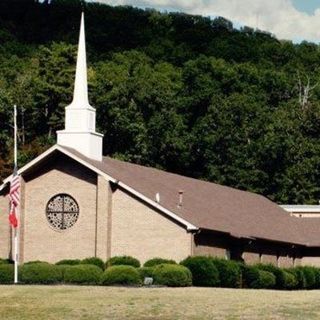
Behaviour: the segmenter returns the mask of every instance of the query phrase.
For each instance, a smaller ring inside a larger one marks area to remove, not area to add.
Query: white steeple
[[[73,148],[90,158],[101,161],[102,159],[102,143],[103,135],[95,132],[96,122],[96,110],[90,105],[88,97],[87,72],[85,39],[84,16],[82,12],[79,39],[75,82],[73,100],[71,104],[66,107],[65,120],[65,130],[59,131],[57,132],[58,140],[58,144]]]
[[[86,51],[85,37],[84,20],[84,13],[82,13],[81,18],[80,32],[79,39],[78,49],[77,62],[75,79],[74,94],[72,104],[68,107],[78,108],[91,107],[89,103],[88,97],[87,78],[87,74]]]

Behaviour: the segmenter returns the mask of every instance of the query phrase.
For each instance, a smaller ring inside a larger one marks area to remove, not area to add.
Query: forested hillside
[[[222,18],[212,19],[178,13],[162,13],[152,10],[142,10],[129,7],[112,7],[88,2],[85,6],[89,73],[90,101],[97,110],[97,129],[104,134],[104,154],[142,164],[263,194],[281,203],[318,203],[320,195],[320,53],[318,45],[310,43],[294,44],[288,41],[281,41],[266,33],[246,28],[235,30],[231,22]],[[0,0],[0,175],[2,179],[12,171],[13,137],[12,123],[13,103],[19,107],[19,165],[21,166],[56,142],[55,131],[64,127],[64,107],[71,102],[81,7],[80,0],[54,0],[41,3],[34,0]]]

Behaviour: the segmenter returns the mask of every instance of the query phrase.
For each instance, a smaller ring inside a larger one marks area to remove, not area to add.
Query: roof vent
[[[181,208],[183,204],[183,195],[184,191],[183,190],[179,190],[178,194],[179,192],[179,197],[178,208]]]
[[[160,203],[160,193],[158,193],[160,192],[156,193],[155,197],[155,201],[158,203]]]

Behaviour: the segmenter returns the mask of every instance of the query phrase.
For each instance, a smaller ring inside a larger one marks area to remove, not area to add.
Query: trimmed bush
[[[49,263],[45,261],[35,260],[33,261],[25,262],[24,265],[37,264],[41,263],[44,264],[49,264]]]
[[[301,268],[289,268],[291,269],[287,269],[287,273],[288,272],[294,275],[296,279],[296,287],[295,285],[294,289],[305,289],[306,287],[306,280],[305,275]]]
[[[171,260],[160,258],[154,258],[149,260],[144,263],[144,267],[152,267],[162,264],[175,264],[177,263],[173,260]]]
[[[14,261],[10,259],[6,259],[0,258],[0,264],[14,264]]]
[[[67,266],[64,270],[64,280],[66,283],[81,284],[96,284],[100,283],[100,279],[103,271],[98,267],[94,265],[90,265],[80,264],[82,265]]]
[[[111,258],[106,262],[106,266],[107,268],[111,266],[120,265],[127,265],[132,266],[136,268],[139,268],[140,266],[140,262],[136,258],[129,256],[116,256]]]
[[[14,281],[14,267],[12,264],[6,263],[2,263],[4,264],[0,264],[0,284],[12,284]]]
[[[214,287],[219,285],[219,273],[217,269],[212,260],[212,258],[204,256],[192,256],[194,257],[189,257],[182,261],[181,264],[186,267],[191,271],[193,284],[195,286]]]
[[[65,260],[61,260],[54,264],[59,265],[79,265],[81,262],[81,260],[77,259],[63,259]]]
[[[87,258],[82,260],[81,263],[81,264],[85,264],[94,265],[98,267],[103,270],[105,269],[105,263],[100,258],[94,257],[90,257],[92,258]]]
[[[276,279],[276,281],[275,288],[280,289],[284,289],[285,287],[286,278],[285,271],[282,269],[271,264],[256,264],[258,265],[254,265],[261,270],[270,272],[275,275]]]
[[[243,275],[244,281],[247,287],[249,288],[262,289],[266,289],[273,288],[276,284],[276,279],[275,275],[270,272],[262,270],[261,270],[256,266],[244,266],[243,269]]]
[[[315,276],[315,284],[314,288],[316,289],[320,289],[320,269],[318,268],[314,268]]]
[[[289,290],[294,289],[297,285],[298,282],[294,274],[291,273],[285,270],[283,270],[284,276],[284,284],[283,289],[287,289]]]
[[[259,276],[259,270],[257,266],[252,266],[244,265],[244,264],[241,266],[242,270],[242,282],[243,280],[242,287],[245,288],[251,288],[251,283],[256,280]]]
[[[276,279],[275,275],[270,272],[261,270],[259,270],[259,279],[257,279],[257,281],[253,283],[253,287],[258,288],[266,288],[264,289],[273,288],[276,284]]]
[[[314,288],[316,283],[316,277],[315,272],[313,267],[308,266],[305,266],[301,267],[297,267],[297,269],[301,269],[304,275],[305,279],[305,288],[310,289]]]
[[[164,285],[171,287],[184,287],[192,285],[192,275],[189,269],[181,265],[171,264],[161,264],[153,268],[153,273],[155,284]]]
[[[58,266],[47,263],[34,263],[32,264],[23,265],[20,270],[20,278],[22,283],[29,284],[52,284],[62,282],[62,270]]]
[[[101,277],[101,284],[104,285],[139,285],[141,284],[141,280],[140,275],[137,268],[134,267],[129,265],[116,265],[114,266],[108,267],[104,272]]]
[[[57,266],[60,271],[61,272],[63,281],[64,281],[64,278],[66,269],[70,268],[72,266],[68,265],[57,265]]]
[[[240,265],[236,261],[219,259],[217,258],[212,258],[212,261],[219,273],[220,285],[221,287],[234,288],[239,288],[241,285],[241,275],[242,277],[241,269]]]
[[[153,279],[153,268],[149,267],[142,267],[138,269],[138,271],[140,275],[141,280],[144,281],[144,278],[147,277],[152,277]]]

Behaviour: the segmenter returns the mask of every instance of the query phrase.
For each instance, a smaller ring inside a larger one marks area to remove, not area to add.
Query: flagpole
[[[14,259],[14,283],[17,284],[18,282],[18,268],[19,252],[18,248],[19,226],[16,228],[12,227],[14,234],[14,254],[15,252]],[[14,105],[14,170],[15,174],[17,170],[17,107],[18,106]],[[19,217],[19,204],[17,207],[17,217]]]

